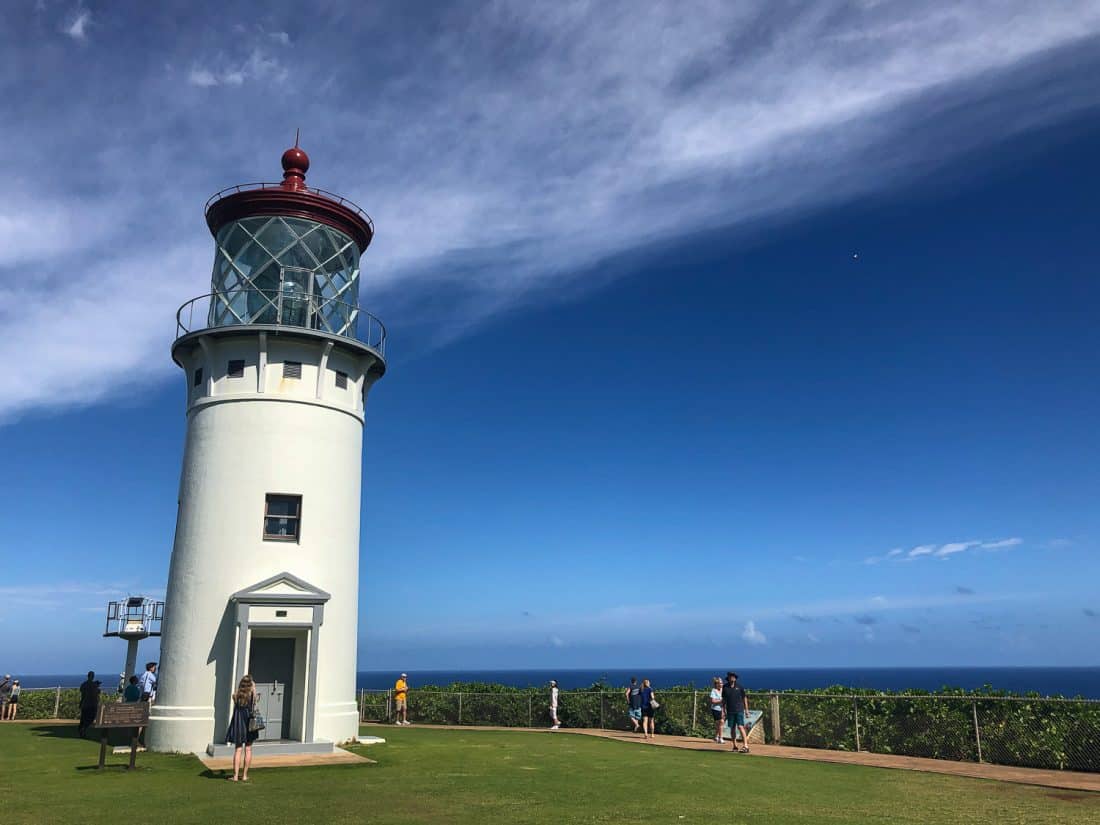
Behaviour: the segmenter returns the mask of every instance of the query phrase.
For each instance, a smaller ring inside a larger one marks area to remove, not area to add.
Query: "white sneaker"
[[[561,727],[560,726],[556,724],[550,727],[551,730],[557,730]]]

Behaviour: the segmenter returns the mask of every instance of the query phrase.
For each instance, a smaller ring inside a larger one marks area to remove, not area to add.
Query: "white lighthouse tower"
[[[309,158],[297,145],[282,155],[283,182],[240,186],[216,194],[206,205],[206,221],[216,241],[211,293],[181,307],[172,356],[185,375],[187,428],[179,493],[179,509],[166,598],[157,699],[151,710],[147,740],[152,750],[215,753],[225,737],[233,692],[244,673],[254,676],[267,725],[258,744],[277,752],[323,751],[356,736],[359,724],[355,694],[362,431],[367,390],[384,373],[385,328],[357,304],[361,255],[371,242],[374,227],[364,211],[341,197],[305,186]]]

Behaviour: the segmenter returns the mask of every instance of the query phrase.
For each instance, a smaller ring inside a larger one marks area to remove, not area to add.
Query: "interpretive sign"
[[[99,708],[95,725],[101,729],[101,745],[98,768],[102,769],[105,765],[105,761],[108,744],[108,730],[112,728],[133,728],[128,769],[134,769],[140,729],[149,723],[149,702],[129,702],[113,703],[102,703]]]
[[[149,720],[149,704],[145,702],[132,702],[116,703],[112,702],[100,704],[96,725],[99,728],[140,727],[147,725]]]

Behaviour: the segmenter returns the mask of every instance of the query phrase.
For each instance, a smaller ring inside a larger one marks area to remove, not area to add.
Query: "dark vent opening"
[[[348,381],[348,374],[344,372],[340,371],[336,371],[336,387],[342,389],[346,389]]]
[[[285,361],[283,367],[283,378],[301,379],[302,367],[301,362]]]
[[[243,378],[245,361],[242,359],[240,360],[230,360],[228,363],[227,376],[230,378]]]
[[[203,368],[199,368],[194,371],[193,380],[193,386],[197,387],[201,386],[203,379]]]

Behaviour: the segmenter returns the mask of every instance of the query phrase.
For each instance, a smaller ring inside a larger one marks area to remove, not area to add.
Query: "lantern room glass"
[[[339,335],[354,335],[358,309],[359,251],[354,241],[343,233],[327,225],[301,218],[258,216],[233,221],[220,228],[216,238],[216,255],[212,278],[212,294],[208,322],[210,326],[250,324],[277,324],[311,328]]]

